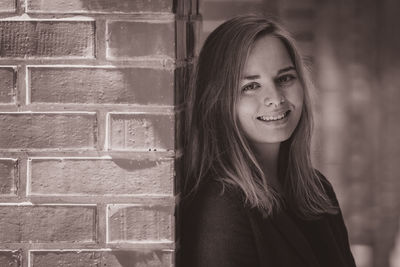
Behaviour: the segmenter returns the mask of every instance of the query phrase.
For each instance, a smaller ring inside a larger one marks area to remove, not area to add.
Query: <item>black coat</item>
[[[286,210],[281,211],[271,218],[264,218],[257,210],[246,207],[238,190],[227,189],[222,193],[222,185],[218,182],[213,181],[208,183],[199,190],[192,201],[183,205],[181,220],[182,224],[180,250],[180,267],[355,267],[353,256],[350,251],[347,232],[341,212],[335,215],[327,214],[317,219],[308,221],[300,219]],[[328,185],[328,192],[334,201],[337,201],[332,188]]]

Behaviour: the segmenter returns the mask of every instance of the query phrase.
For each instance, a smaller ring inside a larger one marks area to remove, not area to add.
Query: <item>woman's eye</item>
[[[282,86],[290,84],[290,83],[296,79],[296,76],[292,74],[287,74],[285,75],[279,76],[275,81],[278,85],[282,85]]]
[[[241,91],[244,92],[254,90],[260,87],[261,86],[257,83],[253,83],[255,82],[251,83],[247,85],[243,86]]]

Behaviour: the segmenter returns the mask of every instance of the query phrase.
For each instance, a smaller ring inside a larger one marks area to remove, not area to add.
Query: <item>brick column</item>
[[[65,266],[175,266],[175,172],[175,162],[180,150],[179,119],[182,108],[182,96],[194,48],[192,37],[197,14],[197,1],[171,0],[69,0],[9,0],[0,2],[0,253],[0,266],[30,267]]]

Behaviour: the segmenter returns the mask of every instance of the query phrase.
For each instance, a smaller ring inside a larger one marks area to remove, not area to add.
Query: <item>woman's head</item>
[[[301,112],[303,116],[310,116],[308,90],[309,84],[305,73],[303,63],[289,34],[276,23],[263,17],[257,16],[242,16],[233,19],[223,24],[212,33],[206,41],[199,56],[197,78],[196,84],[197,90],[197,99],[201,100],[200,105],[196,104],[194,108],[201,112],[203,118],[210,116],[215,118],[215,123],[221,131],[222,136],[226,136],[230,134],[234,131],[239,134],[240,126],[244,124],[239,122],[236,110],[242,96],[243,78],[246,74],[244,71],[249,60],[249,57],[255,45],[266,37],[270,39],[274,38],[278,42],[270,41],[265,42],[268,46],[268,43],[277,44],[281,50],[276,50],[276,46],[265,47],[264,51],[272,53],[283,52],[279,56],[286,56],[280,59],[291,62],[279,62],[277,63],[293,66],[293,70],[288,71],[291,74],[295,74],[304,91],[304,105],[305,113]],[[310,119],[301,121],[308,124],[306,128],[311,128]],[[278,80],[283,75],[276,75]],[[269,110],[265,115],[270,115]]]
[[[294,176],[315,175],[311,165],[309,152],[312,122],[308,91],[311,86],[301,58],[290,35],[276,23],[264,17],[251,15],[237,17],[222,24],[208,37],[200,53],[191,89],[187,98],[187,138],[185,147],[186,191],[196,189],[202,181],[210,175],[217,176],[225,183],[240,187],[250,204],[270,213],[280,202],[276,194],[268,184],[268,174],[263,173],[251,147],[257,142],[272,143],[286,142],[281,146],[280,161],[280,172],[289,191],[298,186],[307,187],[302,181],[296,181]]]
[[[289,55],[288,51],[281,40],[277,37],[270,34],[258,37],[253,44],[248,56],[242,72],[243,74],[240,80],[239,91],[236,103],[236,114],[240,127],[244,133],[252,147],[260,153],[271,148],[271,144],[278,148],[280,143],[289,139],[297,126],[302,113],[304,94],[304,90],[293,62]]]

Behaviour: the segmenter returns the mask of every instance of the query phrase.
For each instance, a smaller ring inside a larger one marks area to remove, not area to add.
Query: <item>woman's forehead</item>
[[[255,41],[250,51],[247,59],[245,64],[243,72],[244,76],[255,74],[252,72],[259,70],[261,67],[264,70],[272,72],[276,72],[281,69],[293,66],[293,63],[285,46],[282,41],[278,38],[274,36],[270,35],[265,36],[261,37]]]

